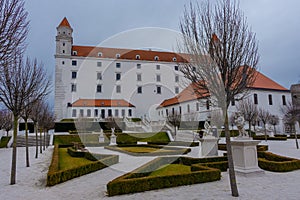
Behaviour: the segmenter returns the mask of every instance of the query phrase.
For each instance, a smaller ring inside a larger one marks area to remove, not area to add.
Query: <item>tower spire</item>
[[[71,28],[71,27],[66,17],[65,16],[61,22],[58,27],[60,27],[64,26],[70,28]]]

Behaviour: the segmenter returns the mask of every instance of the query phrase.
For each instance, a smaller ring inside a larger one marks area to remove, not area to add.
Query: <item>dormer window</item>
[[[177,58],[175,57],[173,57],[173,61],[176,62],[177,60]]]
[[[120,54],[116,54],[116,58],[120,58]]]
[[[63,46],[65,46],[65,43],[63,43]]]
[[[136,60],[140,60],[140,55],[136,55]]]
[[[77,56],[77,51],[73,51],[72,54],[73,56]]]
[[[159,59],[158,55],[157,57],[156,55],[154,58],[155,61],[158,61]]]
[[[102,57],[102,52],[98,52],[98,57]]]

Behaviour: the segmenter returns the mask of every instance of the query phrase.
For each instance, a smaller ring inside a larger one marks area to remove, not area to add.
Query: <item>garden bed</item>
[[[209,161],[207,160],[196,159],[185,157],[178,157],[180,158],[172,157],[160,157],[152,161],[133,171],[115,179],[107,184],[107,191],[109,196],[140,192],[151,190],[180,186],[185,185],[215,181],[220,180],[221,176],[221,170],[215,168],[211,168],[204,166],[199,162]],[[198,161],[198,164],[191,164],[197,161]],[[216,157],[215,160],[219,160]],[[223,159],[224,157],[220,158]]]
[[[59,145],[55,145],[53,152],[52,161],[48,171],[47,178],[47,186],[52,186],[83,175],[100,170],[107,167],[112,165],[118,163],[119,159],[118,155],[111,155],[93,154],[87,151],[78,151],[70,147],[68,148],[62,148],[61,149]]]
[[[125,145],[111,146],[107,146],[104,148],[111,150],[120,152],[128,154],[134,156],[152,156],[171,155],[180,155],[189,153],[192,150],[189,148],[181,148],[165,146],[153,145],[139,144],[141,145]]]

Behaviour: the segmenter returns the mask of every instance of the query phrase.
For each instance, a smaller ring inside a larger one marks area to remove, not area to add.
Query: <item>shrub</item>
[[[47,176],[47,186],[52,186],[65,181],[96,171],[104,168],[111,165],[118,163],[119,159],[120,158],[116,155],[108,155],[92,154],[88,152],[84,152],[84,154],[76,154],[74,149],[70,148],[68,149],[68,153],[70,153],[77,156],[82,155],[87,159],[93,161],[92,163],[84,165],[79,166],[75,166],[69,169],[64,170],[60,170],[59,167],[59,147],[60,147],[57,143],[54,148],[52,160],[49,169]],[[97,158],[102,158],[98,161]]]
[[[9,141],[10,141],[11,137],[11,136],[6,137],[8,136],[2,136],[1,139],[0,144],[0,148],[6,148]]]
[[[279,172],[286,172],[295,170],[300,169],[300,160],[297,159],[280,156],[269,152],[258,152],[258,163],[259,167],[263,169],[268,171]]]
[[[187,173],[171,175],[153,176],[148,176],[151,172],[166,164],[175,159],[171,157],[160,157],[137,169],[133,171],[111,181],[107,185],[107,191],[109,196],[140,192],[157,189],[173,187],[213,181],[220,180],[221,176],[221,173],[219,169],[214,169],[199,165],[195,165],[191,166],[192,173]]]
[[[279,136],[275,137],[271,137],[267,135],[267,140],[275,140],[282,141],[287,140],[287,137]],[[253,136],[253,139],[256,140],[265,140],[265,136],[264,135],[260,135],[258,136]]]
[[[237,130],[230,130],[230,137],[237,137],[239,135],[239,131]],[[225,137],[225,131],[221,131],[221,133],[220,137]]]

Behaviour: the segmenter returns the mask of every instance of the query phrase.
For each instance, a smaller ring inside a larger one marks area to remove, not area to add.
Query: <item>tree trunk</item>
[[[249,121],[249,135],[248,133],[249,137],[252,137],[251,128],[251,121]]]
[[[11,173],[11,177],[10,184],[13,185],[16,183],[16,166],[17,150],[17,133],[18,129],[17,131],[18,121],[18,117],[14,115],[14,122],[13,139],[13,143],[12,158]]]
[[[38,158],[38,127],[37,122],[34,122],[35,131],[36,143],[36,151],[35,158]]]
[[[27,119],[25,119],[25,144],[26,148],[25,146],[26,150],[26,167],[30,167],[29,158],[29,154],[28,139],[28,126]]]
[[[40,128],[40,154],[42,154],[42,145],[43,147],[42,143],[43,139],[42,141],[42,130]]]
[[[276,132],[276,125],[272,125],[274,126],[274,135],[278,134]]]
[[[228,120],[228,113],[226,109],[225,118],[224,126],[225,128],[226,144],[227,152],[228,164],[229,172],[230,184],[231,188],[232,196],[237,197],[239,196],[236,179],[234,168],[232,153],[231,143],[230,138],[230,134]]]
[[[44,135],[43,139],[44,137],[43,146],[43,150],[45,151],[46,146],[45,148],[46,144],[46,139],[45,128],[44,131]]]
[[[266,124],[264,122],[264,126],[265,138],[266,143],[267,141],[267,133]]]

